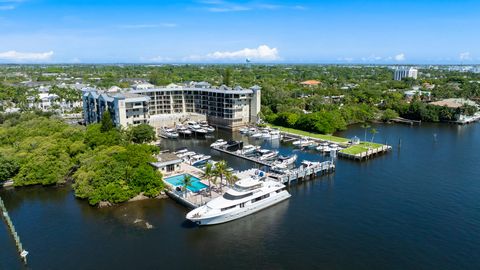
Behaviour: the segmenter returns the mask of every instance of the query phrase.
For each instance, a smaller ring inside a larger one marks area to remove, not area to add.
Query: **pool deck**
[[[211,195],[207,190],[203,190],[199,192],[194,192],[190,191],[184,192],[176,191],[173,185],[165,181],[164,180],[165,184],[171,189],[166,191],[167,195],[176,201],[188,208],[194,209],[195,208],[205,204],[209,201],[215,198],[223,195],[223,192],[218,185],[210,184],[212,187]],[[204,172],[200,169],[185,163],[180,163],[180,169],[173,172],[163,174],[164,178],[172,177],[178,175],[185,174],[189,174],[196,177],[200,179],[200,182],[208,186],[209,186],[208,181],[204,179]]]

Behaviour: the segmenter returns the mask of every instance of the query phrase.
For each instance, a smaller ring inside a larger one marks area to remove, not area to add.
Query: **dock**
[[[244,159],[267,167],[271,167],[273,166],[271,162],[263,160],[258,159],[260,158],[255,157],[251,157],[247,156],[234,152],[226,150],[220,147],[211,147],[212,149],[228,154],[232,155],[236,157]]]
[[[0,196],[0,209],[2,212],[3,219],[4,219],[10,232],[13,237],[15,241],[18,252],[20,257],[24,263],[25,264],[27,264],[27,258],[28,253],[27,251],[23,249],[23,246],[12,222],[3,201]]]
[[[309,168],[300,167],[290,170],[286,171],[285,173],[267,172],[267,177],[275,181],[290,185],[293,182],[297,182],[304,181],[308,179],[312,179],[317,176],[329,174],[335,172],[335,166],[334,162],[330,161],[325,161],[323,162],[319,162],[313,163]],[[257,169],[250,169],[243,171],[234,174],[241,179],[254,175]]]
[[[408,124],[412,126],[415,125],[421,125],[421,121],[419,120],[412,120],[400,117],[396,117],[398,118],[391,119],[391,121],[397,123]]]
[[[377,148],[367,149],[366,151],[356,154],[351,154],[340,151],[337,153],[339,157],[350,159],[357,161],[364,161],[384,153],[386,153],[392,150],[392,147],[388,145],[384,145],[382,146]]]

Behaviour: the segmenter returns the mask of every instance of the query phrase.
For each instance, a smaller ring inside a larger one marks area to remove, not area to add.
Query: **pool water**
[[[190,191],[194,192],[198,192],[203,189],[209,187],[200,181],[200,179],[190,174],[191,178],[191,185],[187,187]],[[183,181],[185,177],[188,174],[182,174],[178,175],[166,178],[164,180],[176,187],[182,187],[183,185]]]

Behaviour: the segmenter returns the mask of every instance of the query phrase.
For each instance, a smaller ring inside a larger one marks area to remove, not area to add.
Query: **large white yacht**
[[[210,225],[228,222],[254,213],[285,200],[291,196],[284,185],[278,182],[267,179],[264,172],[259,171],[257,174],[243,179],[236,182],[233,187],[226,192],[223,196],[214,199],[206,204],[191,211],[185,217],[199,225]]]

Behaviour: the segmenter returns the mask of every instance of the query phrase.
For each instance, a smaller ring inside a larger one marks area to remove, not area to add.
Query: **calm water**
[[[222,268],[245,269],[299,269],[310,268],[333,269],[479,269],[480,262],[480,124],[465,126],[435,125],[424,124],[420,127],[397,125],[379,126],[375,141],[394,145],[394,152],[364,163],[338,160],[335,174],[290,187],[292,199],[254,215],[223,225],[199,228],[185,221],[186,209],[168,199],[137,202],[106,209],[91,208],[86,202],[75,199],[69,188],[30,188],[0,191],[29,255],[29,269],[131,269],[136,268],[157,269],[167,266],[174,269],[203,269]],[[181,140],[164,142],[164,149],[184,146],[213,155],[215,159],[226,159],[235,169],[245,169],[254,165],[219,153],[211,152],[208,146],[212,140]],[[0,269],[22,269],[12,239],[6,232],[6,225],[0,223]],[[288,145],[267,145],[286,153],[296,152],[301,159],[324,160],[319,154],[296,151]],[[355,127],[340,135],[364,137],[363,129]],[[153,225],[153,229],[146,229],[145,221]],[[396,148],[401,138],[401,149]]]

